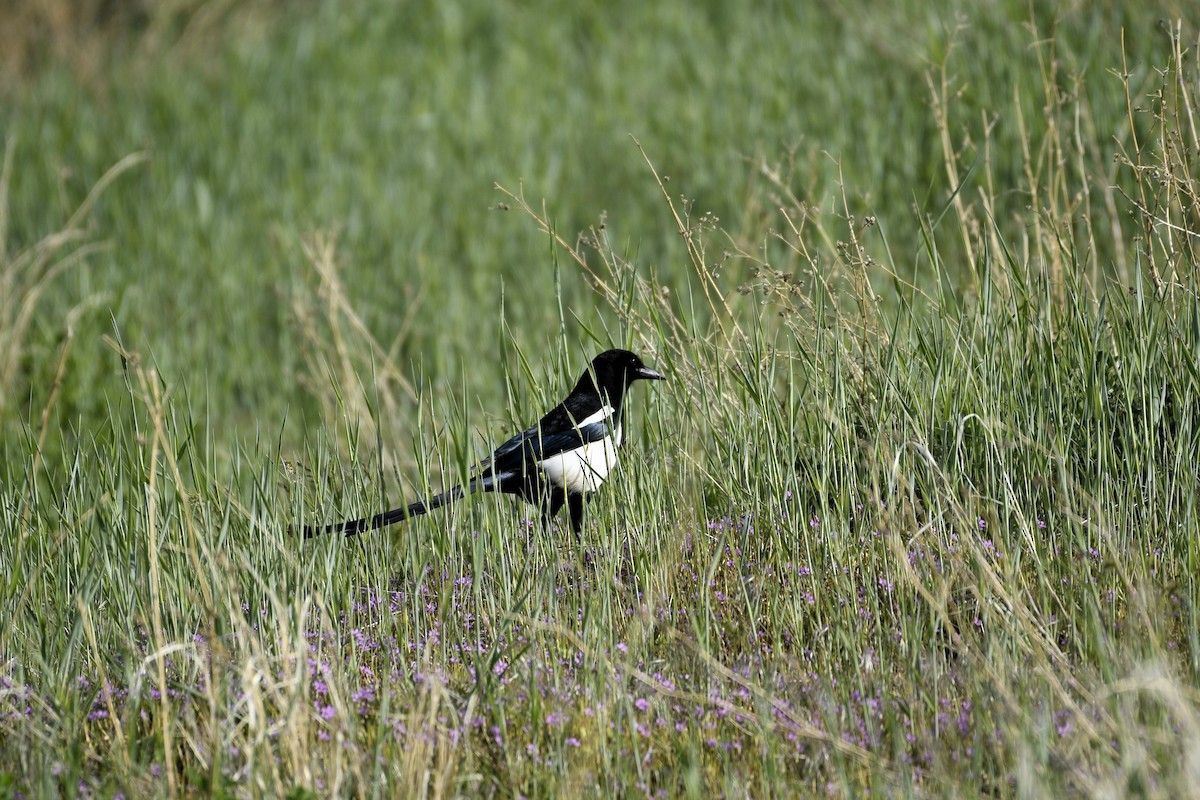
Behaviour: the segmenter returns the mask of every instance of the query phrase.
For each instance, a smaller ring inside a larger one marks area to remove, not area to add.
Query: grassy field
[[[0,461],[0,796],[807,796],[1184,797],[1200,795],[1200,279],[1200,13],[1184,2],[1031,4],[1006,2],[752,4],[612,2],[571,11],[552,3],[278,1],[78,4],[76,18],[24,0],[0,15]],[[373,513],[461,479],[471,463],[558,400],[593,354],[613,345],[635,349],[670,380],[633,389],[621,469],[592,502],[581,539],[534,523],[529,507],[487,495],[359,540],[300,541],[294,525]]]

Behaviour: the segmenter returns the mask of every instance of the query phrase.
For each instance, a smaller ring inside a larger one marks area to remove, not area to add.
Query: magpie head
[[[593,359],[588,371],[581,377],[577,389],[589,387],[589,384],[618,403],[629,385],[638,380],[665,380],[664,375],[645,365],[639,356],[627,350],[613,349],[601,353]]]

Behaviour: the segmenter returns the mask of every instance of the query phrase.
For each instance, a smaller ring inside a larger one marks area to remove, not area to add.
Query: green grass
[[[0,127],[9,140],[0,200],[0,795],[585,795],[1192,796],[1200,750],[1198,450],[1200,178],[1196,15],[1185,5],[1071,7],[1050,18],[1021,4],[768,6],[618,3],[570,13],[555,5],[310,3],[294,14],[255,4],[252,26],[234,13],[198,42],[177,19],[124,33],[93,73],[53,64],[6,87]],[[620,472],[590,504],[582,540],[533,525],[510,499],[484,496],[360,540],[299,542],[294,525],[371,513],[459,479],[479,455],[557,400],[593,353],[615,344],[636,349],[671,380],[634,388]]]

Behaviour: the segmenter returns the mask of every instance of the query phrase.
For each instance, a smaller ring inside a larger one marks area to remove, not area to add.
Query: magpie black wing
[[[505,442],[488,458],[483,460],[477,467],[477,472],[494,474],[511,473],[523,474],[536,463],[592,442],[599,441],[609,435],[612,410],[608,407],[588,413],[588,408],[582,408],[573,413],[563,404],[552,410],[535,425],[528,428]],[[576,420],[584,421],[581,426]]]

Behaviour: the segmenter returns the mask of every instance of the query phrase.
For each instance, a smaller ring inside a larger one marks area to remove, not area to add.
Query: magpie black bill
[[[635,373],[636,377],[640,379],[653,380],[666,380],[665,376],[651,368],[643,366],[637,369]]]

